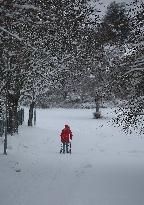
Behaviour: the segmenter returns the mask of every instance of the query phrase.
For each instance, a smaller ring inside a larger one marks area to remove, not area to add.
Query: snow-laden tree
[[[20,91],[22,88],[24,84],[24,80],[25,76],[26,68],[24,56],[27,56],[27,54],[23,52],[21,54],[21,48],[18,50],[17,51],[13,49],[9,49],[8,51],[6,47],[2,50],[1,55],[1,63],[0,61],[1,67],[1,73],[0,77],[1,83],[1,96],[3,96],[3,100],[7,100],[8,120],[8,132],[12,133],[16,131],[18,127],[17,114],[17,110],[20,97]]]
[[[143,37],[144,29],[143,31],[144,25],[144,4],[140,1],[135,1],[134,4],[135,8],[133,16],[131,18],[131,34],[128,41],[128,49],[124,56],[123,61],[121,67],[125,69],[125,73],[121,77],[120,79],[124,79],[122,88],[127,91],[126,100],[122,109],[123,112],[118,116],[118,123],[122,124],[124,129],[126,130],[139,128],[141,133],[144,133],[144,123],[143,125],[144,119],[144,35]]]
[[[144,24],[143,7],[143,3],[140,1],[133,1],[130,5],[134,8],[128,7],[129,11],[129,34],[123,43],[119,44],[120,43],[116,44],[115,40],[110,42],[110,44],[105,47],[106,52],[106,56],[109,62],[107,75],[108,74],[110,94],[114,96],[123,102],[120,107],[118,116],[116,120],[118,124],[123,126],[124,130],[128,131],[132,128],[136,128],[140,127],[140,131],[143,132],[143,112],[144,108],[143,99],[144,83],[143,79],[144,73],[144,63],[143,58],[144,60],[143,31]]]
[[[88,60],[90,64],[90,57],[88,59],[88,51],[89,53],[88,46],[90,49],[90,43],[87,39],[91,36],[86,29],[90,27],[94,20],[90,18],[93,11],[89,5],[88,7],[87,1],[53,1],[49,2],[43,1],[42,5],[43,9],[48,9],[49,17],[44,23],[49,23],[50,29],[48,32],[53,36],[47,39],[47,44],[50,49],[50,52],[52,56],[56,55],[57,59],[57,64],[55,67],[56,70],[55,75],[55,87],[50,90],[56,93],[60,92],[59,93],[59,97],[61,94],[61,98],[64,99],[73,92],[77,90],[76,87],[76,80],[77,82],[81,79],[78,78],[84,76],[85,70],[89,67]],[[50,94],[53,95],[53,93]],[[92,40],[91,43],[92,45]],[[90,52],[89,55],[90,56]]]
[[[23,4],[26,2],[12,1],[3,1],[1,4],[1,10],[0,10],[2,18],[0,23],[0,44],[2,49],[1,52],[1,90],[5,96],[8,100],[8,127],[10,128],[10,132],[15,132],[17,129],[17,113],[18,103],[21,96],[21,90],[26,86],[27,80],[27,75],[33,80],[33,74],[36,70],[36,68],[31,66],[32,64],[32,60],[35,61],[32,57],[37,50],[41,51],[41,45],[37,46],[36,41],[38,34],[37,29],[39,25],[35,26],[36,22],[38,21],[36,17],[39,12],[39,8],[37,8],[33,5],[27,4]],[[37,48],[35,46],[36,44]]]
[[[16,0],[10,1],[6,0],[1,2],[1,16],[0,33],[2,49],[1,58],[2,59],[1,64],[3,64],[2,71],[2,79],[3,91],[6,92],[3,88],[7,87],[7,93],[10,93],[10,102],[16,95],[17,97],[15,111],[17,110],[18,101],[24,97],[22,96],[31,96],[31,100],[32,104],[37,95],[41,95],[49,90],[49,85],[53,85],[57,90],[60,84],[62,92],[64,86],[64,78],[65,65],[70,64],[70,58],[74,62],[78,55],[79,49],[83,49],[81,45],[83,41],[84,32],[87,25],[91,23],[90,15],[91,15],[93,11],[89,5],[88,7],[87,1],[47,1],[43,0],[38,2],[31,0],[27,1],[23,0],[23,1]],[[72,74],[73,68],[67,67],[67,72]],[[71,82],[66,82],[68,89],[72,86]],[[16,112],[14,112],[15,117],[16,119]],[[9,109],[13,106],[9,105]],[[55,89],[53,89],[54,93]]]
[[[102,39],[103,43],[106,42],[106,43],[108,42],[114,44],[119,44],[124,43],[124,42],[128,35],[130,30],[129,25],[129,20],[127,11],[124,3],[116,3],[114,0],[107,8],[106,14],[105,15],[102,20],[102,22],[100,25],[100,30],[101,34],[100,38]]]
[[[93,69],[95,72],[95,84],[100,86],[96,86],[99,87],[96,92],[100,92],[103,97],[104,95],[106,99],[111,99],[113,95],[112,94],[112,90],[116,86],[112,86],[117,76],[116,73],[118,71],[117,66],[122,55],[124,51],[125,53],[124,43],[128,37],[130,30],[129,20],[125,5],[121,3],[112,2],[107,8],[106,14],[103,17],[99,23],[96,28],[96,32],[95,39],[97,39],[97,48],[92,50],[97,50],[99,54],[98,56],[97,54],[95,59],[91,59],[93,64],[95,63],[95,68],[97,67],[97,69]],[[93,42],[94,44],[94,39]],[[95,53],[97,52],[92,52]]]

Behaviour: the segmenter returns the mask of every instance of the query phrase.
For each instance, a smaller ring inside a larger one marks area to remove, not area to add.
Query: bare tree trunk
[[[36,108],[34,111],[34,125],[36,125]]]
[[[7,121],[8,129],[8,133],[10,134],[14,134],[12,133],[18,132],[18,120],[17,111],[19,98],[19,94],[8,94],[8,123]]]
[[[95,100],[96,106],[96,113],[100,112],[99,111],[100,105],[99,104],[99,100]]]
[[[32,103],[30,105],[29,113],[28,126],[33,126],[33,122],[32,124],[33,118],[33,114],[35,103],[33,100]]]
[[[100,97],[97,95],[95,98],[96,112],[94,113],[94,117],[97,119],[101,117],[101,114],[99,110],[100,110]]]

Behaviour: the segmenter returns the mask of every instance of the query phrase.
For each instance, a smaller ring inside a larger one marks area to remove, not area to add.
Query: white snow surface
[[[25,125],[21,126],[18,135],[8,136],[8,145],[7,156],[3,155],[3,148],[2,139],[0,139],[0,205],[91,205],[144,205],[144,138],[135,134],[129,135],[124,134],[119,128],[113,127],[110,121],[113,115],[111,109],[102,109],[103,118],[98,120],[94,119],[92,114],[95,110],[87,109],[37,109],[37,125],[34,127],[27,127],[26,123],[29,110],[25,109]],[[72,150],[72,154],[60,154],[60,138],[59,136],[64,124],[69,124],[73,133]]]

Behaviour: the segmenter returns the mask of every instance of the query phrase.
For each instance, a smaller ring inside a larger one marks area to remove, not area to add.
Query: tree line
[[[126,131],[131,125],[137,127],[142,120],[143,115],[144,77],[144,71],[143,67],[144,63],[144,52],[143,46],[144,40],[143,36],[144,18],[144,5],[142,1],[133,1],[128,5],[112,2],[108,7],[104,16],[100,16],[98,9],[91,5],[89,0],[70,0],[66,1],[58,0],[43,0],[39,1],[29,0],[5,0],[0,3],[1,7],[0,11],[1,15],[0,24],[0,45],[1,49],[0,54],[0,97],[2,104],[7,98],[8,115],[11,120],[9,124],[10,129],[14,133],[17,127],[17,112],[19,104],[23,103],[30,105],[29,120],[29,125],[32,126],[33,110],[35,105],[46,106],[49,102],[56,103],[62,102],[68,99],[72,100],[72,96],[76,96],[75,100],[87,101],[99,94],[109,100],[118,99],[123,101],[123,105],[119,108],[123,110],[116,120],[116,123],[121,124]]]

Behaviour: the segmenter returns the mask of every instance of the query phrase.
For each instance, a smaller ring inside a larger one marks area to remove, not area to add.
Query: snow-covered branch
[[[10,32],[4,28],[0,26],[0,30],[3,31],[13,37],[20,41],[22,41],[24,40],[17,35],[18,34],[14,34]]]
[[[6,85],[3,85],[0,89],[0,93],[2,93],[2,92],[5,88]]]
[[[28,41],[27,44],[22,37],[21,39],[17,34],[14,34],[10,32],[6,29],[0,26],[0,30],[6,33],[15,38],[21,42],[23,43],[26,48],[28,47],[35,51],[39,50],[39,49],[32,46],[31,45]],[[48,52],[42,51],[41,52],[47,55],[49,55],[49,52],[47,51]]]
[[[25,43],[23,38],[21,38],[16,34],[14,34],[10,32],[6,29],[0,26],[0,30],[6,33],[20,41],[24,43],[23,44],[27,47],[29,47],[36,51],[37,49],[34,47],[29,44],[31,43]]]
[[[144,67],[142,68],[134,68],[126,72],[125,75],[135,71],[144,71]]]
[[[16,7],[22,9],[26,9],[27,10],[32,9],[38,11],[40,11],[40,8],[34,6],[29,4],[19,5],[21,4],[13,4],[13,7]]]

